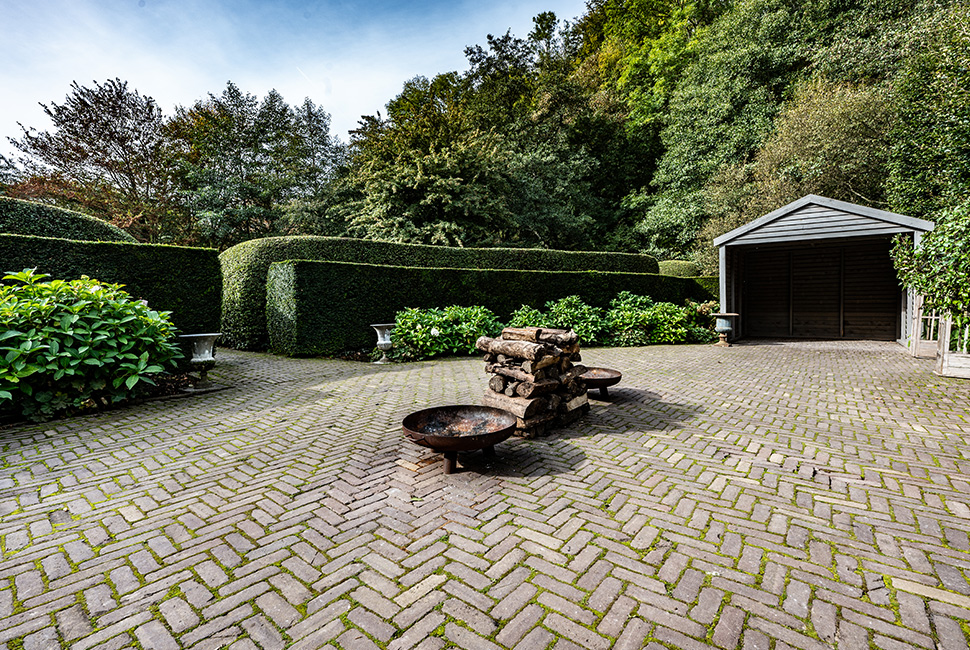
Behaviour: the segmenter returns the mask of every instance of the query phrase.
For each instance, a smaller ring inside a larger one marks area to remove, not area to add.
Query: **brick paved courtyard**
[[[622,369],[625,380],[582,421],[545,439],[502,442],[493,462],[476,453],[460,457],[458,474],[443,475],[439,457],[402,439],[399,421],[409,412],[431,405],[478,402],[487,380],[479,360],[465,359],[387,366],[220,351],[214,378],[233,386],[223,392],[146,404],[72,420],[0,430],[0,649],[97,648],[474,648],[724,648],[763,649],[966,648],[970,632],[970,382],[935,377],[931,360],[913,360],[895,343],[766,343],[723,349],[700,346],[586,350],[585,363]]]

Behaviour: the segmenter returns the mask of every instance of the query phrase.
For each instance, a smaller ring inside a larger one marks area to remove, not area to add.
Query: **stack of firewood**
[[[573,422],[589,410],[585,384],[580,376],[586,371],[586,367],[578,364],[581,360],[579,340],[575,332],[569,330],[530,328],[505,328],[499,339],[480,337],[476,344],[477,349],[485,352],[485,371],[493,375],[483,398],[483,404],[507,410],[517,417],[516,435],[529,438],[543,435],[547,430]]]

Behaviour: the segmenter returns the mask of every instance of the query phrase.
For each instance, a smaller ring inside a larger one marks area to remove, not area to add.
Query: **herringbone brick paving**
[[[263,648],[528,648],[899,649],[965,650],[970,636],[970,383],[933,376],[929,360],[914,360],[892,343],[763,342],[726,349],[691,346],[583,351],[588,364],[620,368],[625,379],[581,421],[547,438],[502,442],[494,462],[472,453],[460,458],[461,472],[445,477],[437,456],[402,439],[399,422],[407,413],[431,405],[478,402],[486,381],[481,362],[467,358],[388,366],[221,351],[214,377],[233,386],[224,392],[139,405],[94,416],[0,430],[0,650],[62,648]]]

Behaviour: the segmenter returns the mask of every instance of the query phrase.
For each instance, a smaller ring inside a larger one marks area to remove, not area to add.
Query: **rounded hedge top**
[[[102,220],[76,212],[48,205],[6,197],[0,197],[0,233],[4,233],[85,241],[103,241],[136,242],[135,238],[119,228]]]
[[[272,263],[288,260],[311,260],[407,267],[473,269],[505,269],[547,271],[593,271],[623,273],[658,274],[658,264],[654,258],[646,255],[605,252],[579,252],[537,249],[460,248],[317,236],[289,236],[250,240],[229,248],[220,254],[224,282],[222,326],[223,342],[231,347],[243,349],[265,349],[268,343],[266,324],[266,288],[267,274]]]
[[[680,277],[699,277],[701,274],[701,268],[694,262],[685,260],[667,260],[659,262],[659,271],[661,275]]]

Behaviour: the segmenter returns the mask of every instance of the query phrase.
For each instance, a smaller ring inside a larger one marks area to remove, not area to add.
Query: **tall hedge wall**
[[[266,325],[266,278],[270,265],[275,262],[294,259],[348,262],[405,267],[501,269],[529,269],[559,271],[583,271],[592,270],[634,273],[658,273],[657,261],[650,256],[616,253],[555,251],[539,249],[469,249],[311,236],[269,238],[247,241],[224,251],[220,256],[224,278],[222,331],[227,345],[241,349],[265,349],[268,344]]]
[[[679,304],[687,299],[710,300],[711,292],[693,279],[644,274],[586,271],[567,272],[406,267],[318,261],[286,261],[271,264],[267,284],[267,318],[270,347],[273,351],[290,355],[332,355],[347,350],[373,347],[377,338],[369,324],[391,322],[396,312],[407,307],[429,308],[453,305],[484,305],[504,320],[523,303],[542,308],[545,302],[578,293],[590,305],[606,307],[617,294],[624,290]]]
[[[208,249],[116,242],[94,242],[4,234],[0,234],[0,272],[14,272],[36,267],[38,271],[58,279],[74,279],[84,275],[106,282],[125,284],[125,290],[137,298],[146,300],[151,308],[161,311],[171,311],[173,323],[184,333],[219,332],[222,282],[217,250]]]
[[[119,228],[104,221],[76,212],[38,203],[5,197],[0,197],[0,233],[14,234],[88,241],[111,241],[136,242],[133,237]]]

